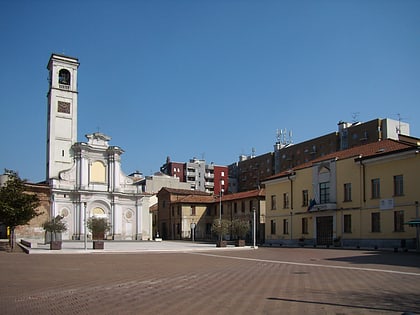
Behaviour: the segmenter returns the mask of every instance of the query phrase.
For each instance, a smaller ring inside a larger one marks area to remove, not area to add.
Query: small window
[[[272,231],[270,231],[272,235],[275,235],[276,233],[276,222],[275,220],[271,220],[270,224],[271,230]]]
[[[196,215],[196,206],[194,205],[192,206],[191,207],[191,215],[194,216]]]
[[[303,190],[302,193],[302,205],[303,207],[307,207],[309,204],[308,205],[309,200],[308,195],[308,190]]]
[[[285,209],[289,208],[289,195],[288,193],[284,193],[283,196],[283,208]]]
[[[404,232],[404,211],[400,210],[394,212],[394,231],[397,232]]]
[[[371,184],[371,189],[372,189],[371,193],[371,197],[372,199],[376,199],[380,198],[380,182],[379,178],[374,178],[376,179],[372,179]]]
[[[344,186],[344,202],[348,202],[352,200],[351,191],[351,183],[345,183]]]
[[[320,194],[320,203],[322,204],[329,203],[330,193],[330,183],[328,182],[324,182],[319,184]]]
[[[403,185],[403,175],[396,175],[398,176],[394,176],[394,196],[403,196],[404,192]]]
[[[371,214],[371,231],[376,233],[380,232],[380,214],[379,212],[375,212]]]
[[[271,195],[271,210],[275,210],[277,209],[276,202],[276,195]]]
[[[352,232],[351,215],[349,214],[345,215],[344,216],[344,233],[350,233]]]
[[[302,223],[301,221],[302,225],[302,234],[308,234],[308,218],[302,218]]]
[[[283,234],[289,234],[289,228],[288,219],[284,219],[283,222]]]

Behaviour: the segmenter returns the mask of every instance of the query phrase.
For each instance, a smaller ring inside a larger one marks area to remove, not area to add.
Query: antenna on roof
[[[353,112],[352,115],[352,122],[354,123],[358,122],[359,118],[360,112]]]
[[[402,130],[402,128],[401,124],[403,120],[403,119],[406,120],[404,119],[406,118],[402,118],[400,113],[397,113],[398,119],[398,127],[396,127],[396,132],[397,134],[401,134]]]
[[[278,144],[282,147],[286,146],[293,143],[292,138],[292,130],[287,131],[287,129],[285,128],[283,129],[278,129],[276,130],[276,134],[277,144]]]

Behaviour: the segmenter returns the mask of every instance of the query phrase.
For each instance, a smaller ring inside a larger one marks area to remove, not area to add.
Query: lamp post
[[[87,250],[87,204],[86,202],[82,203],[84,204],[84,250]]]
[[[219,220],[220,228],[222,228],[222,190],[220,187],[220,192],[219,209]],[[222,241],[222,233],[220,233],[220,241]]]
[[[416,250],[419,251],[420,251],[420,242],[419,235],[420,233],[419,228],[420,228],[418,224],[416,224]],[[419,220],[419,202],[415,200],[416,220]]]
[[[196,241],[195,240],[195,231],[196,225],[193,221],[190,225],[190,227],[192,231],[192,242]]]
[[[253,211],[253,247],[255,250],[256,246],[256,210],[254,206]]]

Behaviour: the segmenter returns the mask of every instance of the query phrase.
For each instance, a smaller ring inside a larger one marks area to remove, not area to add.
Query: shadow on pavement
[[[389,294],[378,292],[377,295],[368,294],[357,292],[352,292],[342,296],[335,296],[339,299],[335,301],[332,297],[327,301],[314,301],[302,299],[296,299],[276,297],[270,297],[266,300],[280,301],[296,303],[300,303],[331,306],[349,309],[362,309],[371,311],[395,312],[399,314],[418,314],[420,311],[420,306],[417,306],[420,298],[420,294],[401,295]]]
[[[406,252],[401,253],[401,252],[396,253],[392,252],[367,252],[368,255],[345,257],[328,258],[325,260],[334,261],[347,262],[353,264],[363,264],[388,265],[410,267],[415,267],[420,268],[420,253]]]

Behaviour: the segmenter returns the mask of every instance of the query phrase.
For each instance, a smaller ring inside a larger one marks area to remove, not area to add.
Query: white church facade
[[[62,236],[62,240],[82,240],[88,232],[85,227],[87,218],[94,216],[107,218],[112,227],[106,238],[116,240],[145,240],[152,239],[152,217],[149,211],[150,207],[157,202],[157,196],[145,193],[132,177],[125,175],[121,168],[121,155],[125,152],[119,147],[108,144],[111,138],[99,132],[86,135],[87,142],[77,142],[77,112],[78,106],[77,73],[79,65],[78,59],[52,53],[47,68],[49,72],[48,110],[47,127],[47,172],[46,176],[51,190],[51,217],[62,215],[69,229]]]

